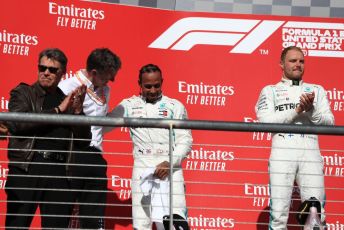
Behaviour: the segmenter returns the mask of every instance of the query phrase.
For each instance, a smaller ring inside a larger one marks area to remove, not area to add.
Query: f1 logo
[[[229,46],[234,46],[234,48],[230,50],[230,53],[243,53],[250,54],[257,48],[272,34],[286,21],[259,20],[247,19],[233,19],[219,18],[197,17],[189,17],[179,20],[170,27],[153,42],[148,47],[153,48],[179,50],[189,50],[194,46],[198,44],[218,45]]]

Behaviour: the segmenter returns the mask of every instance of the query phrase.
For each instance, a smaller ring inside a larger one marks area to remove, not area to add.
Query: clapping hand
[[[64,99],[58,107],[60,112],[62,113],[66,113],[79,114],[83,111],[83,104],[86,93],[86,89],[87,89],[86,85],[82,85],[77,88]]]
[[[76,89],[72,92],[71,99],[72,100],[71,105],[72,110],[74,114],[80,114],[83,110],[83,104],[85,97],[87,88],[86,85],[82,85]]]
[[[299,113],[303,112],[303,111],[307,112],[313,109],[313,104],[315,96],[315,93],[313,92],[311,93],[305,93],[300,96],[300,103],[296,109],[296,112]]]

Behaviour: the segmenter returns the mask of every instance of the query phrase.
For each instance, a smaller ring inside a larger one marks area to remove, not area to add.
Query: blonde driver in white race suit
[[[323,168],[323,161],[320,153],[317,135],[284,133],[275,133],[273,136],[271,153],[269,161],[270,193],[271,198],[270,207],[271,208],[269,229],[287,229],[287,224],[290,204],[295,178],[300,189],[302,202],[313,197],[317,198],[322,204],[322,222],[325,218],[324,211],[325,198]],[[304,57],[302,51],[296,47],[289,47],[282,52],[280,65],[283,72],[283,76],[281,81],[275,85],[270,85],[263,88],[256,106],[257,117],[260,122],[269,123],[278,123],[308,125],[334,125],[334,117],[331,111],[325,90],[321,86],[313,84],[309,84],[302,81],[302,77],[304,72]]]
[[[151,171],[152,175],[147,178],[154,179],[153,183],[167,180],[169,171],[169,129],[145,128],[130,128],[130,133],[133,145],[134,164],[132,178],[132,192],[133,228],[139,230],[152,229],[152,223],[154,222],[158,229],[163,229],[162,220],[163,216],[169,214],[168,199],[168,194],[163,193],[168,191],[168,183],[164,183],[167,187],[157,193],[163,196],[157,198],[156,194],[147,202],[143,187],[143,176]],[[187,119],[186,109],[179,101],[163,95],[161,90],[162,82],[161,70],[155,65],[149,64],[141,68],[140,73],[139,83],[141,90],[141,95],[125,99],[108,115],[114,117],[147,118]],[[185,196],[185,189],[183,173],[181,165],[183,160],[191,150],[192,140],[191,131],[183,129],[174,129],[173,138],[173,166],[174,170],[173,177],[173,214],[177,214],[187,220],[187,212]],[[163,184],[157,186],[162,188]],[[109,131],[107,127],[105,131]]]

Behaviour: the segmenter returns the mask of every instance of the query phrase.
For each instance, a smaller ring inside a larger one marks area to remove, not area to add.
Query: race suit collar
[[[283,77],[282,78],[281,82],[286,85],[291,86],[297,86],[302,85],[303,81],[301,80],[293,80],[287,79]]]

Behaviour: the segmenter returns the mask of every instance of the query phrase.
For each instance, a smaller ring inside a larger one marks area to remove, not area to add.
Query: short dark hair
[[[303,53],[302,49],[296,46],[291,46],[284,48],[281,54],[280,61],[282,64],[285,60],[285,58],[288,52],[288,51],[293,50],[295,50],[301,52],[303,55]]]
[[[139,71],[139,83],[141,83],[142,79],[142,75],[145,73],[159,72],[161,75],[162,78],[162,72],[161,70],[157,65],[153,64],[148,64],[143,66],[142,66],[140,70]]]
[[[66,71],[68,60],[66,56],[63,51],[57,48],[47,48],[40,52],[38,62],[39,64],[40,62],[43,57],[48,57],[46,58],[51,59],[57,61],[61,64],[61,68],[64,74]]]
[[[118,71],[121,67],[121,61],[119,57],[109,49],[107,48],[97,48],[92,51],[89,55],[87,59],[86,68],[88,72],[89,72],[94,69],[101,73],[107,73],[109,72],[114,73]]]

